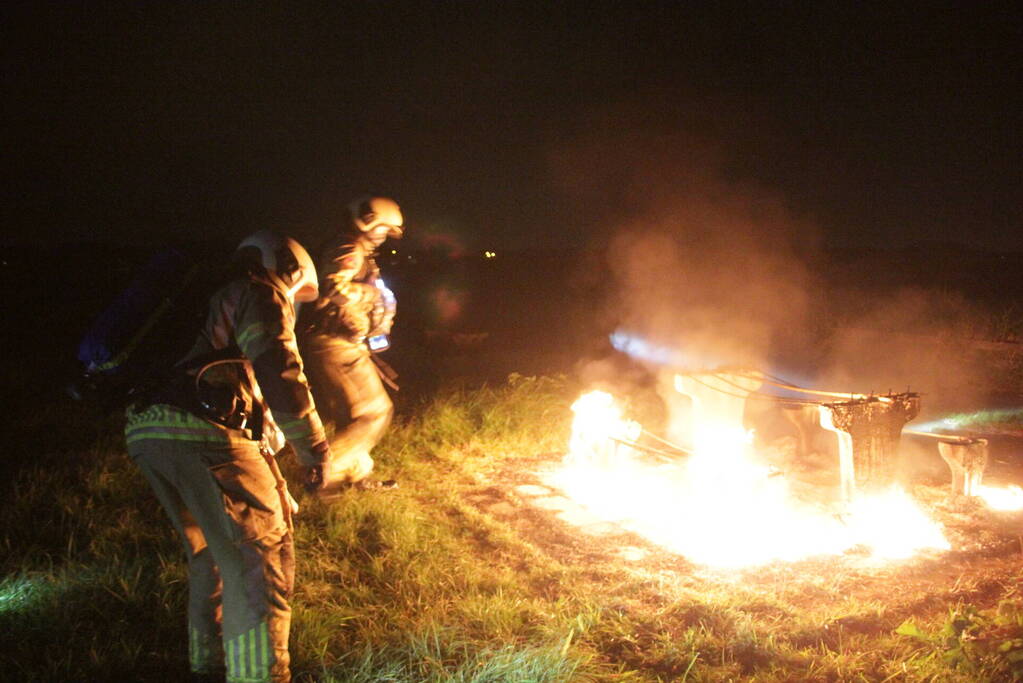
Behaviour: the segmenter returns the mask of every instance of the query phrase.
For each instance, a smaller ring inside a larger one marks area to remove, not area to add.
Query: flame
[[[597,517],[640,534],[657,544],[701,564],[733,568],[759,565],[778,560],[793,561],[819,555],[837,555],[858,547],[875,559],[903,559],[924,548],[949,549],[939,525],[929,519],[906,493],[896,489],[874,496],[862,496],[840,514],[825,507],[798,501],[790,492],[787,480],[769,467],[757,462],[752,451],[752,433],[725,422],[707,421],[695,426],[693,455],[673,463],[650,464],[639,457],[639,452],[621,442],[635,442],[643,428],[624,419],[612,396],[603,392],[591,392],[580,397],[571,408],[575,414],[569,454],[547,480]]]
[[[988,486],[981,484],[974,493],[984,501],[987,506],[994,510],[1001,511],[1016,511],[1023,510],[1023,488],[1017,485],[1011,485],[1005,488]]]
[[[633,441],[639,437],[641,428],[638,423],[625,420],[611,395],[605,392],[593,391],[580,397],[572,406],[572,410],[575,415],[569,447],[569,457],[575,460],[605,462],[614,457],[620,440]]]
[[[948,550],[951,546],[945,538],[939,525],[928,517],[924,511],[900,488],[893,487],[887,491],[874,496],[858,498],[851,503],[847,525],[851,540],[856,544],[871,547],[873,557],[881,559],[905,559],[923,549],[935,549]]]

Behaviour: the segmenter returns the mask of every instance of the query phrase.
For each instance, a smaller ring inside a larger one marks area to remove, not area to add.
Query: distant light
[[[489,259],[497,258],[496,257],[496,252],[487,250],[488,251],[484,251],[484,258]]]
[[[392,248],[391,253],[392,255],[396,255],[397,254],[397,250],[393,249]]]

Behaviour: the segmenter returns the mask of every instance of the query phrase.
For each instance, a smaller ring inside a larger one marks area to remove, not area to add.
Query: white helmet
[[[238,252],[248,249],[259,250],[258,260],[252,253],[252,260],[257,261],[266,271],[270,278],[280,284],[292,301],[305,302],[314,301],[318,295],[318,282],[315,267],[311,258],[305,248],[295,240],[270,230],[261,230],[245,238],[237,247]],[[243,260],[249,260],[243,256]]]
[[[382,197],[375,197],[367,196],[352,203],[349,207],[354,225],[360,232],[366,233],[377,227],[385,225],[389,228],[387,236],[398,239],[403,236],[403,217],[399,206],[393,199]]]

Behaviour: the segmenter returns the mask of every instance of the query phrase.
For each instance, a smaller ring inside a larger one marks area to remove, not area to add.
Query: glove
[[[309,493],[315,494],[321,490],[325,484],[323,469],[323,465],[314,465],[310,467],[303,468],[302,479],[302,483],[305,490]]]
[[[300,462],[309,462],[313,463],[302,468],[302,484],[306,491],[314,493],[322,489],[326,485],[324,468],[333,460],[327,441],[321,441],[310,447],[307,458],[300,458]]]

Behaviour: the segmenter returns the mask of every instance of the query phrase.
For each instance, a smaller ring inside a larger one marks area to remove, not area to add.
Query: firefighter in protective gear
[[[264,230],[244,240],[235,254],[233,275],[210,299],[207,318],[190,352],[177,366],[177,379],[146,402],[129,407],[126,434],[129,455],[136,461],[184,542],[189,566],[188,628],[190,665],[194,674],[216,676],[226,668],[227,682],[290,681],[288,642],[291,613],[289,601],[294,579],[294,550],[290,516],[297,509],[273,457],[274,421],[296,452],[301,465],[311,470],[330,460],[329,448],[308,387],[294,336],[295,301],[312,301],[318,290],[314,266],[307,252],[295,241]]]
[[[385,197],[368,197],[351,203],[349,219],[336,236],[323,247],[318,264],[320,295],[312,307],[303,307],[299,328],[299,339],[317,404],[325,421],[334,425],[334,433],[330,441],[333,460],[307,484],[328,496],[339,486],[362,481],[371,473],[374,463],[369,451],[380,441],[390,422],[394,409],[371,355],[368,340],[389,332],[395,309],[393,296],[383,284],[375,258],[376,252],[386,239],[403,237],[403,217],[397,202]]]

